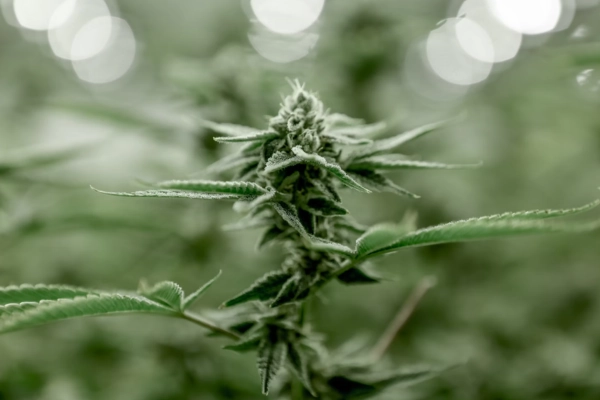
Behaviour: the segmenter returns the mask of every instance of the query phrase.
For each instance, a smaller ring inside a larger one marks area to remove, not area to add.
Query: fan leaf
[[[396,241],[376,251],[369,253],[369,257],[374,255],[393,252],[405,247],[413,247],[463,241],[530,234],[557,233],[572,233],[587,232],[600,228],[600,221],[577,224],[560,224],[555,222],[521,219],[505,219],[495,220],[491,217],[478,218],[453,222],[418,230],[407,234],[401,237]]]
[[[182,303],[181,310],[186,310],[204,294],[216,281],[221,275],[223,271],[219,271],[217,275],[191,294],[183,299]]]
[[[213,193],[232,194],[242,196],[259,196],[268,192],[258,184],[252,182],[234,181],[221,181],[199,180],[170,180],[151,184],[151,186],[161,189],[168,189],[192,191],[196,192]]]
[[[162,190],[151,190],[128,192],[114,192],[104,191],[91,187],[94,191],[107,195],[125,197],[144,197],[177,198],[195,199],[218,200],[251,200],[255,197],[249,196],[245,196],[233,194],[215,193],[192,192],[188,191]]]
[[[220,143],[230,143],[247,142],[258,141],[262,142],[270,140],[279,137],[279,133],[272,131],[259,131],[243,135],[237,136],[215,137],[214,140]]]
[[[404,144],[421,136],[436,130],[448,123],[448,121],[441,121],[422,126],[402,133],[398,135],[376,141],[369,147],[356,151],[350,155],[350,159],[359,159],[364,158],[381,153],[391,151]]]
[[[66,298],[55,300],[43,300],[33,303],[27,302],[0,306],[0,334],[52,322],[79,317],[128,314],[135,313],[145,313],[167,315],[175,315],[174,311],[158,303],[141,296],[112,293],[104,293],[100,294],[90,294],[84,297]]]
[[[11,303],[36,302],[43,300],[71,299],[77,297],[85,296],[91,294],[99,294],[100,292],[88,289],[59,285],[42,285],[44,284],[33,285],[25,284],[17,286],[11,286],[0,288],[0,305],[5,305]]]

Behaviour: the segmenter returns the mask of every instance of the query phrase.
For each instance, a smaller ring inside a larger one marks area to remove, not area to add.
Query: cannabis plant
[[[176,198],[234,201],[233,209],[246,215],[229,229],[263,229],[257,248],[276,243],[287,253],[284,262],[222,305],[233,309],[213,312],[210,319],[189,309],[214,282],[216,277],[188,296],[175,282],[162,282],[153,286],[141,285],[137,292],[106,291],[54,285],[10,286],[0,290],[0,332],[9,332],[53,321],[82,316],[146,313],[185,319],[207,329],[212,336],[220,336],[231,340],[226,349],[240,352],[255,351],[263,394],[273,392],[279,398],[359,399],[375,396],[392,385],[414,383],[432,377],[445,368],[398,368],[379,362],[397,328],[392,327],[382,341],[366,352],[329,351],[323,344],[322,337],[311,325],[310,301],[327,283],[336,280],[344,284],[376,284],[380,279],[365,268],[365,261],[409,247],[503,236],[553,232],[584,232],[600,227],[600,221],[564,224],[549,220],[586,211],[600,204],[598,200],[579,208],[506,213],[458,221],[417,230],[414,215],[408,214],[399,220],[365,227],[350,217],[341,200],[340,189],[350,189],[360,193],[389,192],[411,198],[419,197],[389,179],[384,173],[397,170],[470,168],[477,165],[457,165],[415,160],[395,152],[404,144],[439,128],[444,123],[435,123],[381,139],[373,139],[387,130],[384,123],[366,124],[349,116],[328,112],[316,95],[297,82],[292,82],[293,93],[284,98],[277,115],[269,119],[265,129],[207,122],[206,126],[220,135],[214,139],[223,144],[241,144],[237,152],[210,166],[207,173],[236,173],[231,181],[197,180],[172,180],[149,184],[151,189],[131,192],[99,192],[115,196]]]

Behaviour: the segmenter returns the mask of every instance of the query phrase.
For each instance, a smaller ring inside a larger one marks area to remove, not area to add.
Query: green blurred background
[[[423,197],[415,201],[384,194],[347,194],[344,200],[355,218],[364,224],[400,219],[407,209],[418,211],[420,226],[506,211],[576,207],[598,197],[600,154],[600,6],[583,0],[563,31],[526,37],[515,59],[495,65],[488,77],[478,84],[459,86],[441,82],[429,70],[420,81],[413,73],[414,53],[442,19],[455,16],[460,3],[435,0],[327,0],[319,20],[302,35],[272,36],[254,19],[250,1],[131,0],[109,3],[110,11],[128,23],[136,41],[135,62],[123,77],[105,85],[84,82],[73,63],[55,56],[44,32],[18,27],[12,0],[4,0],[0,25],[0,284],[55,283],[134,290],[142,277],[148,281],[173,280],[190,292],[223,269],[223,275],[197,307],[199,312],[214,308],[282,261],[281,249],[253,250],[257,232],[225,233],[219,227],[238,218],[228,203],[176,200],[111,198],[91,192],[89,185],[109,190],[134,189],[136,178],[156,180],[189,177],[231,150],[225,145],[216,146],[202,119],[259,126],[277,112],[281,94],[290,90],[285,78],[298,78],[320,94],[328,108],[373,122],[386,119],[398,130],[461,114],[461,121],[409,145],[405,151],[427,159],[451,162],[485,162],[480,170],[397,173],[395,180]],[[466,363],[439,378],[411,388],[391,390],[386,399],[600,399],[600,232],[574,236],[544,236],[436,246],[404,251],[377,261],[376,269],[389,280],[375,286],[327,288],[312,320],[332,349],[357,336],[374,343],[412,289],[425,275],[439,279],[394,343],[388,356],[395,365]],[[185,322],[143,317],[74,320],[0,337],[0,399],[73,400],[261,399],[253,354],[241,355],[221,350],[222,340],[206,338],[201,330]],[[83,150],[63,162],[18,169],[1,168],[24,152],[46,154],[83,145]],[[292,62],[273,62],[257,52],[257,42],[280,61],[302,55]],[[563,1],[563,12],[576,3]]]

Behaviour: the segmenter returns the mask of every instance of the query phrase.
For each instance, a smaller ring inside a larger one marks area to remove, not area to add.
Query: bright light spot
[[[112,33],[107,46],[98,54],[91,58],[83,60],[74,60],[72,64],[74,71],[81,80],[91,83],[98,84],[103,84],[112,82],[124,76],[132,67],[135,59],[136,51],[136,40],[129,24],[123,19],[112,17],[111,19]]]
[[[577,75],[576,80],[577,84],[583,89],[592,94],[600,94],[600,75],[593,69],[586,69]]]
[[[422,42],[412,45],[407,51],[403,69],[403,80],[404,84],[420,97],[427,100],[428,104],[435,103],[450,103],[458,101],[467,93],[469,87],[464,85],[456,85],[440,78],[431,68],[427,59],[426,46],[426,42]]]
[[[263,57],[271,61],[279,63],[287,63],[295,61],[307,56],[317,43],[319,35],[315,33],[302,33],[295,35],[279,35],[263,30],[262,28],[248,34],[249,41],[253,48]]]
[[[105,46],[111,35],[110,25],[107,25],[102,18],[110,18],[111,14],[109,9],[104,0],[81,0],[76,3],[75,8],[70,18],[63,24],[54,29],[48,30],[48,39],[52,50],[57,57],[69,60],[81,60],[92,57],[104,48],[103,42]],[[51,19],[52,26],[55,20],[63,18],[63,3]],[[90,26],[86,26],[92,21],[96,21]],[[97,36],[91,40],[90,35]],[[77,40],[79,32],[83,31]],[[87,44],[91,47],[86,48]]]
[[[14,0],[14,12],[17,20],[21,26],[28,29],[41,31],[56,28],[64,24],[73,12],[77,0]]]
[[[282,34],[292,34],[300,32],[308,28],[316,22],[322,12],[325,0],[251,0],[251,7],[258,21],[271,31]]]
[[[552,31],[557,25],[561,15],[562,9],[562,5],[561,0],[487,0],[493,13],[498,20],[509,28],[517,32],[530,35],[535,35]]]
[[[472,57],[478,60],[490,63],[494,62],[494,50],[492,42],[488,34],[480,25],[467,18],[461,18],[455,25],[456,36],[460,45],[465,52]]]
[[[485,80],[490,74],[492,67],[491,63],[475,59],[462,48],[457,38],[457,33],[461,31],[473,34],[474,30],[469,30],[468,26],[478,25],[470,20],[470,25],[464,25],[464,19],[454,18],[449,18],[440,27],[430,33],[427,39],[426,46],[426,51],[427,59],[432,70],[441,78],[451,83],[459,85],[471,85]],[[487,37],[487,44],[481,45],[482,42],[475,42],[469,41],[469,49],[473,52],[479,52],[483,47],[487,48],[484,53],[488,56],[493,53],[491,41],[483,29],[480,26],[476,34]]]
[[[99,53],[105,48],[108,42],[111,37],[111,33],[113,29],[112,24],[112,17],[106,16],[101,16],[93,19],[85,24],[77,33],[74,38],[71,49],[70,60],[82,60],[90,58]]]
[[[457,38],[463,50],[473,57],[481,61],[490,62],[503,62],[514,58],[520,49],[523,35],[508,28],[497,20],[492,13],[485,0],[468,0],[463,3],[458,12],[458,17],[465,17],[472,21],[476,22],[479,26],[485,30],[486,35],[477,36],[479,27],[473,27],[473,24],[466,24],[461,28],[457,27]],[[488,37],[493,47],[493,54],[486,49]],[[478,43],[477,47],[473,46]],[[482,46],[481,50],[477,49]]]
[[[578,39],[580,39],[588,37],[590,33],[590,30],[588,26],[584,25],[579,25],[573,32],[571,35],[571,38]]]
[[[576,5],[575,0],[562,0],[562,10],[561,14],[554,31],[562,31],[570,27],[575,15],[576,11]]]

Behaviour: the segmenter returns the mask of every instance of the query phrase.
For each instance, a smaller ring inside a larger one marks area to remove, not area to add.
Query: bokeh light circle
[[[465,25],[465,18],[450,18],[429,34],[426,43],[426,52],[427,60],[431,68],[438,76],[444,80],[457,85],[471,85],[485,80],[491,72],[492,63],[479,60],[473,57],[466,52],[458,41],[457,32],[461,31],[479,35],[484,38],[487,36],[485,30],[472,21]],[[488,36],[487,39],[480,39],[475,43],[470,45],[471,51],[478,51],[486,47],[485,53],[487,57],[493,57],[493,46]],[[462,32],[461,36],[466,35]]]
[[[53,52],[57,57],[69,60],[83,60],[94,56],[104,48],[111,35],[112,27],[106,23],[106,19],[100,18],[111,18],[111,13],[107,5],[104,0],[78,0],[72,14],[63,24],[56,28],[48,31],[48,41]],[[61,18],[63,3],[51,19],[51,25],[55,18]],[[90,22],[95,20],[104,22],[95,22],[90,26],[86,27]],[[81,30],[82,34],[78,36]]]
[[[72,65],[75,72],[80,79],[86,82],[96,84],[103,84],[112,82],[117,80],[124,76],[133,66],[135,59],[137,46],[135,37],[130,26],[125,20],[115,17],[111,17],[110,23],[112,27],[110,40],[107,45],[100,53],[89,59],[72,61]]]
[[[517,54],[521,46],[522,40],[522,34],[506,27],[495,18],[485,0],[466,0],[459,9],[458,13],[458,17],[463,18],[467,18],[479,24],[485,31],[493,46],[493,57],[489,57],[488,52],[477,52],[469,51],[469,43],[475,38],[463,35],[458,36],[459,43],[463,49],[476,59],[487,62],[503,62],[514,58]],[[485,38],[480,40],[486,41]]]
[[[300,32],[307,29],[317,21],[323,9],[325,0],[251,0],[250,4],[253,12],[259,22],[272,32],[283,34],[292,34]]]
[[[557,25],[561,16],[562,10],[562,4],[561,0],[487,0],[488,3],[494,15],[498,20],[509,28],[517,32],[530,35],[536,35],[552,31]]]
[[[78,0],[14,0],[13,5],[14,9],[14,13],[18,23],[23,27],[32,30],[43,31],[60,27],[72,14]]]

